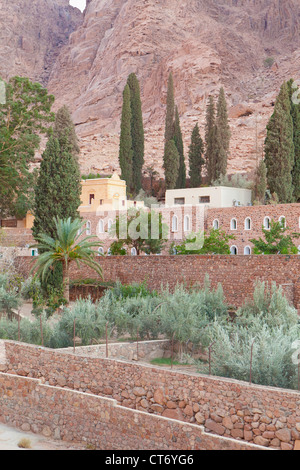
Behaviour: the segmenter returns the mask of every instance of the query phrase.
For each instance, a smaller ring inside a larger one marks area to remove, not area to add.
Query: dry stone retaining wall
[[[145,412],[149,414],[200,425],[214,434],[276,449],[292,450],[300,439],[300,393],[292,391],[253,385],[233,380],[216,378],[161,369],[139,363],[135,364],[111,359],[81,357],[68,353],[59,352],[12,342],[5,342],[7,362],[5,373],[40,379],[44,384],[55,387],[67,388],[85,393],[109,397],[115,400],[120,406]]]
[[[85,443],[87,447],[104,450],[263,450],[256,446],[227,438],[207,434],[202,427],[129,409],[119,406],[115,400],[111,399],[42,384],[41,380],[31,379],[0,373],[0,420],[28,432],[40,433],[49,438],[59,439],[81,445]]]

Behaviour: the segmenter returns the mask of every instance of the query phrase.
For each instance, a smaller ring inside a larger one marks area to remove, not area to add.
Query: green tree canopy
[[[203,157],[204,147],[203,141],[200,135],[198,123],[194,127],[191,138],[191,143],[189,149],[189,166],[190,186],[193,188],[199,187],[202,183],[202,169],[205,162]]]
[[[284,222],[280,221],[276,222],[277,221],[272,220],[270,224],[270,229],[262,228],[264,239],[261,237],[258,239],[250,239],[251,243],[253,243],[254,247],[254,254],[298,254],[298,249],[293,240],[295,238],[299,238],[300,234],[298,233],[286,234],[290,229],[286,227]]]
[[[265,142],[265,161],[267,169],[267,176],[268,186],[271,193],[276,193],[280,203],[291,203],[294,199],[293,193],[294,191],[292,173],[294,166],[295,158],[295,154],[293,124],[293,120],[291,114],[291,102],[287,82],[281,86],[280,92],[277,98],[273,115],[271,117],[267,126],[267,136]]]
[[[6,95],[4,102],[0,101],[0,218],[9,215],[14,215],[18,218],[23,218],[32,206],[35,172],[30,171],[30,166],[40,145],[41,136],[49,133],[51,123],[54,121],[54,114],[50,111],[55,99],[40,84],[31,82],[28,78],[14,77],[5,85]]]

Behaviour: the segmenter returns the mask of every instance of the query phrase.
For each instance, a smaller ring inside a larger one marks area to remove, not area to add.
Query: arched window
[[[246,246],[244,249],[244,255],[251,255],[251,247],[250,246]]]
[[[178,218],[175,214],[172,219],[172,230],[173,232],[177,232],[178,230]]]
[[[264,219],[264,223],[263,224],[265,229],[268,230],[270,229],[270,223],[271,221],[269,217],[265,217]]]
[[[238,250],[236,246],[234,244],[232,247],[231,245],[230,251],[232,255],[236,255],[238,254]]]
[[[108,230],[110,230],[113,224],[113,222],[110,218],[108,221]]]
[[[184,231],[186,232],[190,231],[190,218],[187,214],[184,218]]]
[[[245,230],[251,230],[251,220],[248,216],[245,220]]]
[[[88,221],[86,223],[86,235],[89,236],[91,235],[91,223],[92,222]]]
[[[231,218],[231,230],[236,230],[237,228],[237,221],[234,217],[232,220]]]
[[[104,255],[104,251],[103,247],[99,247],[98,250],[98,256],[103,256]]]
[[[137,252],[136,248],[133,247],[131,250],[131,256],[137,256]]]
[[[300,256],[300,246],[298,246],[298,253]]]
[[[213,222],[213,229],[218,230],[219,228],[219,220],[217,219],[216,218]]]
[[[279,223],[280,221],[283,226],[284,227],[286,227],[286,218],[284,216],[280,216],[282,217],[279,217]]]
[[[98,232],[100,233],[104,233],[104,222],[101,218],[101,220],[99,220],[98,227]]]
[[[107,252],[107,255],[110,256],[112,255],[111,249],[109,248]]]

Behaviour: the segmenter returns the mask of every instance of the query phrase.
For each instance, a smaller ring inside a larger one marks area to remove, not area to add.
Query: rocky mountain
[[[290,78],[300,79],[300,0],[163,0],[88,0],[83,17],[79,11],[67,6],[68,0],[5,0],[0,9],[1,39],[12,44],[10,53],[8,43],[0,54],[7,74],[16,73],[32,76],[44,83],[56,97],[56,108],[66,102],[72,110],[82,150],[81,159],[82,171],[110,172],[118,167],[118,147],[123,88],[130,73],[135,71],[141,84],[146,143],[146,165],[154,164],[157,170],[162,172],[163,141],[167,80],[171,69],[174,76],[176,102],[179,108],[187,156],[187,150],[193,125],[198,121],[203,135],[207,97],[211,94],[217,95],[221,85],[226,89],[232,133],[229,172],[251,172],[262,154],[266,123],[271,115],[275,98],[282,82]],[[24,1],[33,10],[27,19],[20,19]],[[6,8],[11,19],[5,27],[9,33],[2,33]],[[31,37],[22,36],[18,31],[26,31]],[[0,74],[4,72],[0,62]],[[6,40],[10,36],[14,42]]]

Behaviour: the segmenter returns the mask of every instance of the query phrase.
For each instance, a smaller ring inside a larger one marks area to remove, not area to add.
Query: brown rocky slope
[[[187,150],[193,125],[198,121],[203,135],[207,97],[211,93],[215,95],[223,85],[227,94],[232,132],[230,171],[251,172],[262,152],[266,123],[272,112],[272,104],[283,80],[300,78],[300,5],[298,0],[179,0],[88,0],[82,24],[78,11],[79,22],[74,28],[74,19],[66,28],[65,45],[60,45],[59,52],[54,48],[48,68],[37,78],[47,80],[48,89],[56,95],[56,107],[66,102],[72,110],[82,148],[81,163],[83,171],[97,171],[110,173],[114,168],[118,168],[118,150],[122,92],[128,76],[132,71],[137,74],[141,85],[144,121],[146,134],[146,165],[153,163],[158,171],[162,171],[163,138],[167,79],[171,69],[174,76],[176,101],[179,107],[183,133]],[[67,1],[42,0],[47,3],[56,4],[65,9]],[[265,60],[272,57],[274,61],[272,66],[266,66]],[[23,66],[24,75],[29,67]],[[40,60],[41,52],[35,60]],[[2,20],[0,8],[0,25]]]

